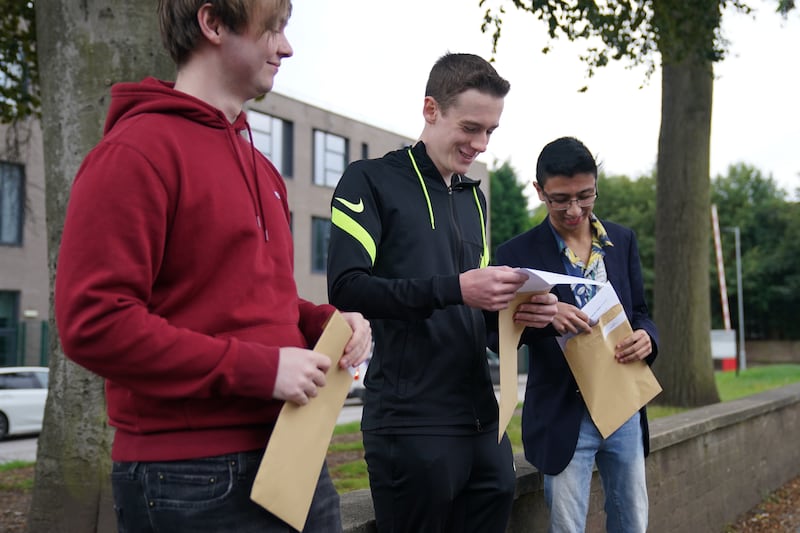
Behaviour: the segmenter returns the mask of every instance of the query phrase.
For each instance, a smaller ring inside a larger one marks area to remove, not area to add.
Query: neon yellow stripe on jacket
[[[373,238],[370,235],[362,226],[347,214],[333,206],[332,211],[331,223],[336,226],[351,236],[362,245],[370,257],[372,266],[374,265],[376,254],[376,245]]]
[[[477,193],[477,187],[473,187],[473,194],[478,211],[479,215],[481,228],[483,248],[483,252],[480,261],[480,268],[484,268],[488,266],[489,262],[489,252],[486,237],[485,222],[482,209],[479,200]]]
[[[422,175],[418,167],[415,159],[412,152],[411,148],[408,148],[407,151],[413,166],[422,188],[427,204],[429,215],[430,220],[431,228],[435,230],[435,225],[434,216],[431,203],[429,194]]]

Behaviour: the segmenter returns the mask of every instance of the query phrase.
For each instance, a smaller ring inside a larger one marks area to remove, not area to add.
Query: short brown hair
[[[477,55],[460,53],[447,53],[437,60],[430,73],[426,88],[425,96],[430,96],[435,99],[443,111],[447,110],[454,102],[457,96],[467,90],[472,89],[501,98],[505,97],[510,88],[509,82],[500,76],[489,62]]]
[[[209,4],[224,25],[235,33],[243,32],[251,22],[257,8],[261,8],[266,15],[263,21],[263,31],[282,27],[286,22],[291,12],[291,0],[159,0],[158,5],[159,22],[162,41],[167,51],[178,66],[184,64],[197,45],[201,35],[196,15],[202,5]]]

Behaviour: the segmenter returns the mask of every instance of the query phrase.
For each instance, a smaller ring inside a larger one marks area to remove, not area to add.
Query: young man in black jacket
[[[366,392],[362,429],[378,532],[505,532],[515,488],[513,457],[507,436],[497,443],[498,408],[489,375],[486,354],[486,330],[482,311],[496,311],[506,307],[526,278],[507,267],[489,267],[485,223],[487,216],[486,203],[478,182],[464,176],[474,159],[483,152],[498,124],[509,85],[487,61],[471,54],[448,54],[439,59],[430,72],[423,109],[425,126],[416,146],[391,152],[380,158],[350,164],[334,192],[328,270],[329,302],[342,309],[358,311],[371,320],[376,347],[365,380]],[[556,312],[554,295],[540,295],[520,307],[516,319],[534,328],[548,325]]]

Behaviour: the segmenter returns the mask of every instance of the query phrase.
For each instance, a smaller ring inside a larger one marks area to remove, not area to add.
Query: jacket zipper
[[[462,190],[466,188],[460,182],[454,185],[452,184],[447,188],[448,194],[449,206],[451,226],[453,229],[455,237],[455,263],[460,274],[461,266],[461,259],[463,255],[463,242],[460,228],[456,214],[455,203],[453,195],[454,190]],[[482,432],[482,424],[476,412],[474,401],[472,407],[473,415],[475,422],[476,432]],[[477,373],[473,370],[472,375],[473,382],[477,385]],[[468,312],[469,319],[475,329],[474,319],[472,313]]]
[[[457,266],[457,269],[460,274],[461,266],[461,258],[463,254],[463,245],[461,232],[455,212],[453,193],[453,187],[452,185],[447,188],[448,194],[451,227],[454,229],[455,239],[454,261]]]

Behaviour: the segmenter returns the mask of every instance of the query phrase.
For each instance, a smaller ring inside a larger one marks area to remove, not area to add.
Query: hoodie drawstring
[[[242,160],[239,142],[240,142],[240,136],[233,127],[230,128],[228,137],[237,156],[236,158],[242,172],[242,176],[252,201],[257,226],[263,233],[265,242],[269,242],[269,237],[261,199],[255,151],[252,134],[248,123],[245,121],[244,123],[248,133],[250,144],[251,156],[251,160],[255,185],[255,194],[248,178],[246,169]]]
[[[258,205],[258,211],[256,215],[258,227],[262,229],[262,220],[263,222],[263,231],[265,239],[265,243],[269,241],[268,229],[266,227],[266,218],[265,218],[263,205],[261,200],[260,187],[256,159],[255,148],[251,129],[248,122],[244,122],[248,133],[250,145],[251,155],[251,159],[256,190],[256,194]]]

